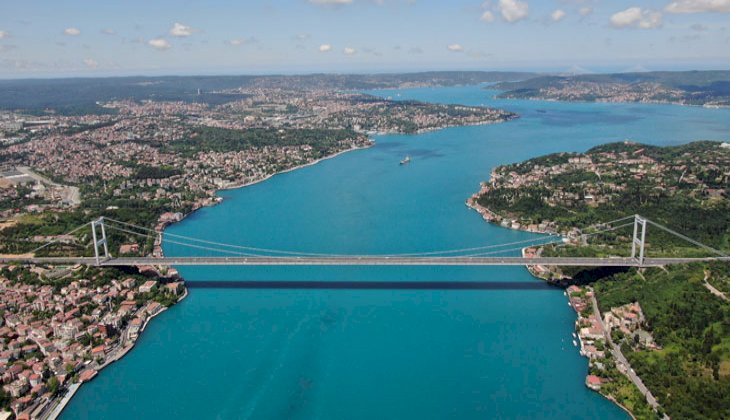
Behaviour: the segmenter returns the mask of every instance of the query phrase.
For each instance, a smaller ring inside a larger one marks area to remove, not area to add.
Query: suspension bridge
[[[58,242],[51,241],[35,249],[31,253],[19,256],[0,256],[0,263],[53,264],[59,265],[80,264],[100,266],[204,266],[208,265],[257,266],[517,266],[522,265],[608,267],[652,267],[706,261],[730,261],[730,256],[640,215],[632,215],[623,218],[599,224],[584,230],[591,232],[570,238],[559,235],[546,235],[520,241],[467,248],[411,253],[376,255],[354,255],[317,253],[261,248],[236,244],[229,244],[170,233],[159,232],[152,229],[104,217],[78,227],[66,235],[71,235],[83,229],[90,229],[95,256],[61,257],[36,257],[35,253]],[[504,256],[499,254],[512,254],[527,247],[542,246],[567,242],[585,243],[590,237],[633,227],[630,256],[618,257],[580,257]],[[154,241],[158,245],[165,243],[195,249],[199,253],[208,253],[212,256],[166,256],[114,257],[111,252],[107,231],[115,231],[125,235]],[[651,258],[646,255],[647,231],[650,225],[685,241],[708,252],[709,257],[687,257]]]

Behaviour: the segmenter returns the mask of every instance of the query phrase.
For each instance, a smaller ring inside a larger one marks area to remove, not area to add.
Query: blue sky
[[[239,74],[323,72],[372,72],[453,69],[516,69],[616,71],[632,69],[679,69],[730,68],[730,0],[373,0],[306,0],[214,1],[126,0],[83,1],[2,0],[0,7],[0,78],[34,77],[181,74]]]

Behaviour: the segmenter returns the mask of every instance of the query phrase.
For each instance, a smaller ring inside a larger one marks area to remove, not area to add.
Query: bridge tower
[[[647,225],[647,219],[644,218],[637,214],[634,218],[634,226],[632,244],[632,251],[631,258],[636,259],[640,266],[643,265],[645,257],[645,245]],[[637,255],[637,247],[638,249],[638,258]]]
[[[107,238],[105,230],[104,222],[104,218],[100,216],[100,218],[91,222],[92,235],[94,244],[94,250],[96,265],[100,265],[100,251],[99,247],[103,246],[104,259],[109,259],[110,257],[108,249],[108,245]],[[97,228],[98,226],[100,229],[101,239],[98,239]]]

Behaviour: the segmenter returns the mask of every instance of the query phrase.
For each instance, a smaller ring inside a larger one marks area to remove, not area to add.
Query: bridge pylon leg
[[[104,223],[104,218],[100,216],[100,218],[91,222],[92,236],[93,241],[94,245],[94,253],[96,265],[99,266],[101,261],[100,260],[100,252],[99,247],[102,246],[104,254],[103,255],[105,260],[109,259],[110,255],[109,255],[107,238]],[[98,238],[97,227],[100,227],[101,239]]]
[[[643,265],[645,257],[645,245],[647,225],[647,220],[639,215],[637,213],[634,220],[634,228],[632,242],[632,253],[631,258],[636,259],[640,266]],[[637,249],[638,251],[638,257],[637,254]]]

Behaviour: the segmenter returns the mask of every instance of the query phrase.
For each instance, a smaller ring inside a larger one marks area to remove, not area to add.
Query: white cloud
[[[523,19],[527,17],[529,13],[529,6],[527,2],[518,0],[499,0],[498,7],[505,21],[512,23]]]
[[[347,47],[343,49],[343,53],[346,55],[353,55],[357,53],[356,49],[349,47]]]
[[[485,11],[482,15],[480,19],[480,20],[484,22],[489,23],[493,22],[495,18],[493,13],[490,11]]]
[[[557,9],[551,13],[551,19],[555,22],[557,22],[561,20],[566,16],[566,12],[560,9]]]
[[[62,32],[66,35],[71,36],[75,36],[80,35],[81,31],[78,29],[74,27],[71,27],[67,28]]]
[[[320,44],[319,51],[322,52],[328,52],[332,50],[332,46],[329,44],[322,44],[321,46]]]
[[[102,30],[101,33],[107,35],[115,35],[116,33],[116,31],[112,29],[108,28]]]
[[[178,22],[175,22],[169,32],[170,35],[177,37],[187,37],[193,34],[194,30],[192,27],[183,24]]]
[[[83,63],[89,68],[94,69],[98,67],[98,63],[96,60],[89,58],[87,58],[83,60]]]
[[[9,37],[11,35],[6,31],[4,31],[0,30],[0,39],[5,39]]]
[[[158,50],[164,50],[168,49],[172,47],[170,43],[165,39],[161,38],[155,38],[157,39],[152,39],[147,42],[149,46],[150,46]]]
[[[653,11],[646,11],[644,18],[639,22],[639,28],[644,29],[653,29],[658,28],[662,26],[662,21],[663,17],[661,12]]]
[[[343,5],[350,4],[354,1],[352,0],[309,0],[309,3],[317,5]]]
[[[463,46],[459,44],[450,44],[452,45],[448,45],[447,48],[449,51],[456,52],[463,52],[464,50]]]
[[[590,15],[593,11],[593,8],[591,7],[583,7],[579,9],[579,14],[582,16],[586,16]]]
[[[677,0],[669,4],[665,9],[668,13],[702,13],[709,12],[730,13],[730,0]]]
[[[611,16],[610,21],[611,25],[617,28],[625,28],[630,27],[644,29],[654,29],[662,26],[662,16],[661,12],[642,9],[638,7],[632,7],[617,13]]]

